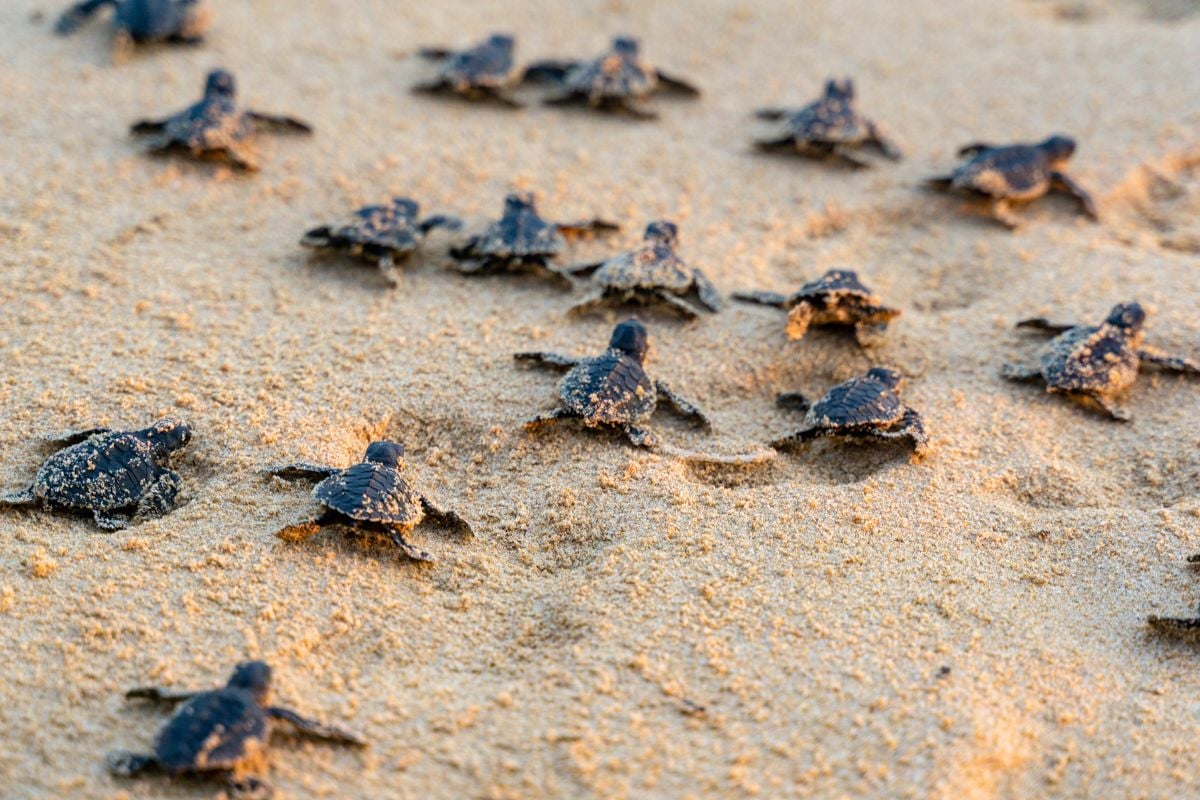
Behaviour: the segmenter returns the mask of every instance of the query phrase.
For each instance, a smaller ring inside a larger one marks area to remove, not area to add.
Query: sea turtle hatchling
[[[427,47],[418,51],[421,57],[441,62],[435,80],[415,85],[412,89],[419,93],[456,95],[471,100],[491,100],[512,108],[518,108],[522,105],[506,93],[520,81],[521,76],[514,63],[515,39],[509,34],[494,34],[483,42],[463,50]]]
[[[1098,212],[1092,196],[1065,171],[1066,164],[1076,150],[1076,141],[1064,135],[1053,135],[1039,143],[1000,146],[978,143],[967,145],[958,151],[959,156],[968,159],[948,175],[931,179],[927,182],[932,188],[950,191],[987,202],[991,216],[1011,230],[1019,227],[1020,222],[1011,212],[1011,205],[1033,201],[1053,190],[1065,192],[1077,200],[1083,213],[1092,220],[1098,220]]]
[[[876,344],[887,328],[890,321],[900,315],[901,311],[884,305],[860,280],[854,271],[834,269],[827,272],[821,277],[807,283],[790,296],[772,292],[761,291],[734,293],[733,298],[746,302],[777,307],[788,311],[786,331],[790,339],[801,339],[811,326],[853,326],[858,343],[864,347]]]
[[[828,80],[821,98],[801,108],[763,108],[755,112],[759,119],[780,123],[779,129],[768,138],[755,141],[759,149],[772,152],[796,153],[812,157],[832,160],[857,168],[869,167],[871,163],[852,157],[848,151],[870,149],[891,160],[900,160],[900,150],[883,134],[875,123],[858,112],[854,106],[855,92],[853,82],[848,78],[842,81]]]
[[[203,100],[163,120],[145,120],[134,124],[131,131],[136,135],[151,135],[146,149],[152,153],[184,152],[194,157],[222,159],[241,169],[254,170],[258,167],[249,150],[248,141],[256,131],[263,128],[307,134],[313,131],[307,123],[291,117],[270,115],[239,108],[236,103],[236,88],[233,74],[218,68],[207,75]]]
[[[409,198],[397,197],[387,204],[367,206],[356,211],[348,220],[338,225],[317,227],[309,230],[301,241],[302,245],[315,249],[347,252],[376,263],[386,278],[394,284],[399,280],[394,265],[412,254],[431,230],[441,227],[457,231],[461,226],[461,221],[452,216],[438,215],[419,219],[419,204]]]
[[[651,119],[657,116],[654,112],[640,108],[633,103],[662,89],[693,97],[701,94],[694,85],[659,70],[642,58],[638,39],[621,36],[613,39],[610,50],[594,60],[582,61],[544,60],[529,65],[524,74],[524,81],[550,83],[559,89],[560,93],[545,100],[548,105],[584,105],[598,110],[622,112],[636,118]]]
[[[64,36],[72,34],[101,9],[109,6],[113,7],[114,50],[118,55],[130,51],[133,45],[160,42],[190,44],[200,44],[211,19],[211,9],[206,0],[84,0],[73,5],[63,12],[56,23],[55,32]]]
[[[43,504],[48,508],[92,515],[97,525],[104,530],[118,530],[127,527],[135,516],[146,518],[165,515],[173,509],[183,480],[169,466],[170,458],[190,442],[193,433],[186,423],[177,419],[164,419],[145,429],[130,431],[114,431],[103,427],[78,431],[51,438],[49,443],[64,447],[50,457],[37,472],[32,485],[23,492],[0,496],[0,505],[19,506]]]
[[[1097,407],[1115,420],[1126,421],[1131,419],[1131,414],[1117,403],[1117,399],[1129,390],[1136,380],[1142,362],[1179,372],[1200,374],[1200,362],[1168,354],[1143,344],[1145,312],[1137,302],[1129,302],[1115,305],[1105,320],[1098,326],[1052,323],[1044,318],[1027,319],[1018,323],[1016,327],[1053,334],[1054,338],[1041,348],[1036,364],[1024,365],[1005,364],[1002,370],[1003,377],[1018,381],[1044,381],[1048,392],[1065,395],[1086,405]]]
[[[539,273],[565,283],[570,283],[564,274],[550,265],[551,261],[564,251],[570,238],[590,233],[605,233],[619,230],[619,225],[600,219],[567,223],[546,221],[538,213],[533,196],[527,193],[510,193],[505,199],[502,217],[449,252],[457,270],[464,274],[487,274],[502,271],[530,271]]]
[[[694,292],[702,306],[715,313],[722,308],[720,295],[702,271],[690,266],[677,255],[678,227],[672,222],[661,220],[650,223],[645,230],[642,244],[638,248],[602,262],[567,267],[564,272],[574,275],[593,273],[592,281],[599,289],[572,307],[571,312],[579,312],[614,303],[662,303],[689,319],[698,317],[702,312],[684,298]]]
[[[909,439],[919,454],[925,450],[927,437],[920,414],[903,403],[899,395],[902,379],[899,373],[889,368],[875,367],[862,376],[853,378],[832,388],[817,403],[811,403],[802,393],[781,394],[776,401],[779,406],[805,413],[804,426],[798,431],[771,443],[773,447],[795,446],[823,437],[838,437],[850,439],[885,440]]]
[[[107,756],[108,769],[118,777],[132,777],[160,773],[173,777],[185,776],[224,779],[231,795],[240,800],[271,797],[272,790],[264,780],[268,768],[267,755],[272,731],[276,724],[285,723],[298,734],[336,744],[364,747],[365,741],[356,734],[336,726],[310,720],[287,708],[271,705],[271,668],[262,661],[249,661],[237,665],[227,684],[222,688],[208,691],[182,692],[152,687],[134,688],[125,697],[170,705],[182,704],[157,734],[151,753],[113,752]]]
[[[301,463],[271,469],[268,473],[285,478],[300,478],[320,480],[311,494],[326,510],[318,519],[281,529],[278,534],[281,538],[295,539],[313,535],[325,526],[342,525],[358,530],[385,534],[407,557],[420,561],[433,561],[432,556],[409,543],[404,536],[426,518],[472,534],[471,526],[455,512],[442,510],[429,499],[411,487],[402,474],[404,447],[396,442],[376,441],[368,446],[363,461],[345,469]]]

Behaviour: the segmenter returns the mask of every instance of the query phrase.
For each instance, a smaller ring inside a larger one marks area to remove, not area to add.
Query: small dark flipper
[[[132,134],[137,135],[144,135],[161,133],[167,128],[168,120],[142,120],[133,124],[130,129]]]
[[[290,480],[300,479],[315,480],[322,480],[343,471],[339,468],[300,462],[288,465],[270,468],[264,471],[267,474]]]
[[[700,302],[711,311],[716,312],[720,311],[723,304],[721,296],[715,287],[703,272],[698,269],[693,269],[693,279],[698,295]]]
[[[635,446],[649,449],[653,449],[659,446],[660,442],[658,436],[649,430],[633,426],[627,426],[624,430],[629,441]]]
[[[1174,618],[1151,616],[1147,620],[1149,627],[1157,633],[1163,635],[1181,639],[1194,640],[1200,638],[1200,618]]]
[[[887,322],[877,323],[860,322],[855,325],[855,338],[860,347],[867,348],[876,346],[882,343],[885,337],[886,332],[889,326]]]
[[[450,86],[440,79],[426,82],[414,84],[411,88],[411,92],[415,94],[442,95],[451,94]]]
[[[58,447],[65,447],[80,443],[95,435],[99,435],[112,432],[110,428],[97,427],[96,428],[84,429],[69,431],[47,436],[42,440],[48,445]]]
[[[673,92],[693,97],[701,95],[700,89],[689,82],[659,70],[656,72],[658,80],[664,89]]]
[[[957,152],[957,156],[964,158],[972,157],[986,150],[995,149],[993,145],[976,142],[961,147]]]
[[[420,230],[424,233],[428,233],[432,230],[438,228],[444,228],[448,230],[460,230],[463,225],[462,220],[456,217],[448,215],[434,215],[422,220],[419,224]]]
[[[114,511],[97,511],[93,512],[94,520],[97,526],[103,530],[108,531],[113,531],[122,530],[128,527],[131,521],[130,516]]]
[[[918,412],[908,407],[904,413],[900,426],[891,431],[880,431],[875,434],[877,438],[888,440],[901,439],[906,438],[911,440],[918,454],[923,453],[926,449],[928,439],[923,422]]]
[[[525,422],[523,426],[526,430],[532,430],[548,423],[561,420],[578,418],[578,415],[563,407],[559,407],[549,411],[538,415]]]
[[[175,508],[177,497],[182,485],[182,479],[179,474],[171,470],[164,470],[156,481],[140,500],[137,511],[138,515],[148,518],[163,517]]]
[[[117,4],[117,0],[84,0],[67,9],[59,18],[55,26],[55,32],[59,35],[68,35],[74,32],[103,7]]]
[[[408,542],[400,531],[393,529],[388,534],[392,542],[409,558],[415,561],[424,562],[432,562],[434,559],[432,555],[427,552],[420,549]]]
[[[13,507],[30,506],[35,505],[39,502],[32,486],[19,492],[0,495],[0,506],[9,506]]]
[[[1041,380],[1043,376],[1040,367],[1036,365],[1019,365],[1010,363],[1006,363],[1001,368],[1000,375],[1006,379],[1014,381],[1027,382]]]
[[[512,97],[502,90],[491,88],[481,90],[483,97],[504,107],[511,109],[521,109],[525,107],[524,104]]]
[[[1112,420],[1120,422],[1130,422],[1133,418],[1132,414],[1129,410],[1122,406],[1105,397],[1097,395],[1090,395],[1090,399],[1098,408],[1109,416]]]
[[[739,301],[784,309],[788,306],[789,296],[775,292],[763,291],[753,291],[749,292],[736,292],[732,294],[732,298]]]
[[[1045,318],[1040,317],[1021,320],[1014,326],[1019,329],[1028,329],[1041,331],[1057,335],[1077,327],[1075,324],[1053,323]]]
[[[1137,354],[1140,360],[1157,366],[1161,368],[1191,374],[1200,374],[1200,362],[1184,357],[1171,355],[1150,347],[1143,347],[1138,349]]]
[[[272,115],[254,111],[246,111],[246,116],[258,125],[282,131],[309,134],[313,132],[312,126],[306,122],[290,116]]]
[[[308,230],[300,242],[301,246],[314,247],[328,247],[333,246],[333,241],[332,228],[329,226],[322,226]]]
[[[442,525],[459,530],[473,537],[475,535],[473,527],[459,514],[450,510],[444,510],[430,501],[427,497],[422,496],[420,500],[427,517]]]
[[[514,360],[528,362],[544,366],[567,369],[572,368],[581,363],[583,359],[550,352],[520,352],[514,354]]]
[[[587,275],[597,270],[605,264],[605,261],[577,264],[558,269],[561,273],[569,275]]]
[[[886,158],[893,161],[897,161],[902,159],[902,153],[898,147],[887,137],[882,132],[874,123],[868,123],[870,138],[870,142],[878,151],[882,155]]]
[[[775,448],[785,448],[798,446],[818,438],[826,434],[825,429],[815,428],[809,428],[801,430],[789,435],[772,441],[769,446]]]
[[[417,55],[422,58],[430,60],[442,60],[448,58],[454,54],[453,50],[441,47],[422,47],[417,50]]]
[[[829,152],[825,157],[828,162],[851,169],[856,170],[868,169],[872,167],[871,163],[854,157],[843,150],[840,149]]]
[[[940,191],[945,191],[952,188],[954,181],[954,176],[950,175],[948,176],[942,176],[932,177],[925,180],[924,184],[927,188]]]
[[[575,61],[555,60],[543,60],[532,63],[524,69],[521,79],[521,83],[558,83],[562,81],[570,70],[576,67],[580,63]]]
[[[777,407],[794,411],[801,413],[806,413],[811,406],[811,402],[804,394],[797,392],[791,392],[778,394],[775,401]]]
[[[800,152],[797,146],[795,137],[789,135],[778,138],[765,140],[759,139],[754,142],[756,148],[764,152],[794,154]]]
[[[159,770],[162,766],[155,756],[148,754],[140,754],[127,751],[113,751],[106,756],[106,764],[110,772],[119,777],[133,777]]]
[[[656,380],[656,386],[657,392],[664,397],[675,410],[682,416],[698,422],[706,428],[711,429],[713,424],[708,417],[699,407],[675,393],[667,383],[661,380]]]
[[[598,219],[586,220],[569,223],[556,223],[560,233],[569,238],[575,236],[596,233],[603,233],[619,231],[621,227],[617,224],[606,220]]]
[[[197,696],[201,692],[191,691],[181,691],[166,689],[159,687],[136,687],[125,692],[125,698],[132,700],[144,700],[150,702],[172,705],[188,701]]]
[[[1068,174],[1056,171],[1050,175],[1055,188],[1072,196],[1077,200],[1083,213],[1091,220],[1098,221],[1099,217],[1098,209],[1092,196],[1077,182]]]
[[[297,731],[309,737],[335,743],[356,746],[365,746],[366,742],[362,737],[341,727],[308,719],[289,709],[271,706],[266,709],[266,713],[273,719],[287,722]]]
[[[664,305],[674,310],[686,319],[697,319],[702,314],[692,304],[671,292],[664,290],[657,290],[647,295],[651,298],[655,299]],[[642,297],[647,297],[643,293]]]
[[[778,121],[784,119],[791,113],[788,109],[776,107],[757,109],[754,113],[755,117],[761,120],[768,121]]]

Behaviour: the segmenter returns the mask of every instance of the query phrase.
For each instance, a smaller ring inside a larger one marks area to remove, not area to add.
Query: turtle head
[[[832,78],[826,81],[825,90],[825,99],[853,100],[855,93],[853,81],[849,78],[845,78],[840,81]]]
[[[519,214],[528,211],[535,211],[535,202],[532,193],[526,192],[512,192],[506,196],[504,204],[504,215],[507,216]]]
[[[612,51],[624,57],[635,58],[639,55],[640,49],[640,44],[638,40],[629,36],[618,36],[613,39],[612,44]]]
[[[510,53],[514,50],[515,44],[515,39],[513,35],[505,33],[495,33],[488,38],[487,43],[490,46],[504,51]]]
[[[678,228],[674,223],[659,219],[648,224],[644,234],[644,241],[648,243],[665,245],[672,248],[676,246],[678,239]]]
[[[619,324],[614,328],[610,342],[609,347],[633,357],[640,363],[645,357],[648,347],[648,334],[646,328],[640,321],[631,318]]]
[[[248,661],[237,664],[227,684],[227,688],[246,691],[253,695],[259,704],[265,704],[269,700],[271,676],[271,667],[263,661]]]
[[[1109,325],[1119,328],[1128,333],[1139,333],[1143,326],[1146,316],[1144,309],[1136,302],[1132,302],[1115,305],[1104,322]]]
[[[150,427],[142,431],[148,441],[159,451],[165,453],[172,452],[186,447],[192,439],[192,431],[189,425],[183,420],[172,418],[161,419]]]
[[[365,454],[365,461],[380,464],[391,467],[397,467],[403,460],[405,452],[402,444],[386,441],[379,441],[369,444]]]
[[[898,371],[884,367],[875,367],[868,371],[867,376],[875,380],[889,388],[894,390],[899,388],[903,380],[901,375]]]
[[[236,92],[236,83],[233,75],[228,71],[221,69],[211,71],[206,79],[205,92],[205,98],[222,97],[233,98]]]
[[[1065,161],[1073,155],[1077,146],[1075,140],[1065,135],[1057,134],[1048,138],[1038,145],[1047,158],[1054,162]]]

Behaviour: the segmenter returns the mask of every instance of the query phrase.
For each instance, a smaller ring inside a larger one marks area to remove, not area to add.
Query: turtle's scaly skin
[[[124,40],[134,43],[173,42],[193,44],[200,42],[211,19],[211,9],[205,0],[84,0],[65,10],[58,20],[55,29],[59,35],[68,35],[76,31],[93,15],[106,6],[114,7],[113,27],[119,41]]]
[[[760,109],[756,115],[761,119],[780,122],[780,128],[772,137],[756,142],[761,150],[791,152],[818,158],[833,158],[854,167],[867,167],[868,163],[852,158],[846,151],[858,149],[873,149],[886,158],[897,160],[901,157],[900,151],[884,136],[874,122],[858,113],[854,106],[854,88],[851,80],[840,81],[828,80],[821,98],[799,109],[774,108]]]
[[[900,310],[885,306],[859,279],[853,270],[830,270],[820,278],[805,284],[796,292],[789,296],[768,292],[735,293],[734,297],[743,301],[778,307],[788,311],[787,334],[792,339],[803,338],[810,326],[853,325],[859,345],[866,346],[874,344],[893,319],[900,315]]]
[[[968,159],[948,176],[931,179],[929,183],[932,187],[952,191],[989,202],[992,216],[1011,230],[1020,223],[1009,211],[1010,204],[1031,202],[1053,190],[1063,191],[1078,200],[1082,213],[1094,220],[1098,219],[1098,213],[1092,197],[1064,171],[1076,148],[1076,142],[1067,136],[1054,135],[1039,143],[1002,146],[974,144],[963,147],[958,153]]]
[[[414,91],[426,93],[450,93],[474,100],[491,99],[512,107],[520,107],[519,103],[509,98],[505,91],[517,83],[519,78],[514,61],[515,40],[510,34],[494,34],[486,40],[465,50],[455,51],[442,48],[424,48],[419,52],[425,58],[441,61],[436,80],[416,85]]]
[[[151,152],[160,153],[182,151],[198,158],[221,158],[240,168],[252,170],[257,167],[247,148],[248,140],[257,130],[266,127],[298,133],[311,133],[311,126],[294,118],[269,115],[238,108],[236,101],[236,86],[233,76],[225,70],[216,70],[207,75],[204,99],[182,111],[162,120],[149,120],[136,123],[131,127],[135,135],[153,135],[146,148]]]
[[[816,403],[811,405],[800,395],[781,395],[780,405],[803,408],[806,412],[803,427],[796,433],[773,442],[775,446],[795,445],[825,436],[873,439],[910,439],[920,453],[926,445],[926,434],[919,414],[901,401],[898,391],[901,381],[899,373],[885,368],[873,368],[865,374],[833,387]]]
[[[178,474],[169,469],[170,456],[190,443],[191,429],[181,420],[165,419],[146,429],[121,432],[100,429],[64,439],[77,442],[52,455],[38,471],[31,487],[21,494],[0,497],[1,504],[18,505],[44,503],[48,508],[92,514],[100,527],[111,531],[125,527],[134,515],[159,516],[171,510],[182,482]]]

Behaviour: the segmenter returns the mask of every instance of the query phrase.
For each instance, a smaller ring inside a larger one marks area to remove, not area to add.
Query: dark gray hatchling
[[[804,426],[798,431],[770,443],[775,447],[795,446],[823,437],[874,440],[910,440],[919,454],[925,450],[927,437],[920,414],[902,402],[899,395],[902,382],[901,374],[891,369],[876,366],[863,375],[832,387],[815,405],[799,392],[779,395],[778,406],[805,412]]]
[[[356,211],[350,219],[339,225],[318,227],[309,230],[301,241],[301,245],[319,250],[342,251],[375,263],[387,279],[394,284],[399,280],[396,263],[405,259],[417,249],[430,231],[439,227],[455,230],[461,228],[461,221],[452,216],[438,215],[420,219],[418,203],[408,198],[396,197],[389,204],[367,206]]]
[[[508,271],[534,272],[570,286],[570,281],[562,272],[551,266],[551,262],[566,249],[569,239],[591,233],[605,233],[619,230],[619,225],[600,219],[567,223],[547,221],[539,215],[532,193],[511,193],[505,198],[502,216],[483,231],[450,251],[457,270],[464,274],[477,275]]]
[[[1049,393],[1062,394],[1085,405],[1098,408],[1114,420],[1129,421],[1132,415],[1117,402],[1135,383],[1142,362],[1174,371],[1200,375],[1200,362],[1166,353],[1143,344],[1146,312],[1137,302],[1115,305],[1103,323],[1097,326],[1052,323],[1041,317],[1018,322],[1017,327],[1053,334],[1054,338],[1040,350],[1036,364],[1024,365],[1005,364],[1002,370],[1002,376],[1015,381],[1044,381]]]
[[[734,293],[733,298],[746,302],[776,307],[788,311],[786,333],[790,339],[801,339],[811,326],[853,326],[858,343],[865,347],[878,343],[891,321],[900,315],[900,310],[886,306],[861,282],[854,271],[834,269],[827,272],[820,278],[805,284],[796,292],[789,296],[777,293],[762,291]]]
[[[691,97],[699,96],[700,92],[694,85],[661,71],[641,57],[639,41],[625,36],[614,38],[610,50],[594,60],[582,61],[547,60],[533,63],[525,70],[524,81],[549,83],[560,92],[545,101],[549,105],[582,105],[603,111],[620,112],[639,119],[654,119],[657,115],[634,104],[658,91],[669,91]]]
[[[642,246],[602,262],[578,265],[564,270],[571,275],[593,274],[592,283],[598,287],[594,293],[572,307],[571,312],[580,312],[606,305],[624,303],[663,304],[690,320],[699,316],[702,311],[685,298],[694,293],[700,304],[709,311],[718,312],[722,306],[720,295],[702,271],[690,266],[677,255],[678,229],[674,223],[661,220],[650,223],[646,228]]]
[[[408,557],[420,561],[433,561],[433,556],[408,543],[404,535],[426,519],[471,534],[471,526],[455,512],[443,510],[408,484],[402,473],[404,449],[401,444],[378,440],[368,446],[363,461],[345,469],[301,463],[273,469],[269,473],[282,477],[321,480],[311,494],[326,509],[321,516],[312,521],[286,527],[277,534],[283,539],[296,539],[314,535],[324,526],[337,525],[385,535]]]
[[[596,357],[580,358],[545,352],[524,352],[515,354],[516,360],[568,371],[559,384],[558,391],[560,405],[553,410],[539,415],[525,424],[530,429],[558,420],[577,419],[589,428],[621,430],[635,446],[654,448],[660,444],[659,438],[643,426],[655,411],[660,397],[667,400],[679,414],[711,429],[711,422],[698,407],[679,396],[664,381],[651,379],[643,368],[648,345],[647,329],[638,321],[630,318],[614,327],[608,349]]]
[[[233,75],[218,68],[207,75],[203,100],[163,120],[146,120],[134,124],[131,131],[136,135],[151,136],[146,149],[153,153],[179,152],[198,158],[223,160],[241,169],[256,170],[257,166],[248,146],[254,133],[263,129],[308,134],[313,130],[307,123],[291,117],[271,115],[239,108],[236,103],[236,87]]]
[[[84,0],[68,8],[59,18],[55,27],[56,33],[65,36],[75,32],[96,13],[106,7],[113,7],[114,51],[119,57],[130,51],[135,44],[160,43],[200,44],[211,19],[211,8],[205,0]]]
[[[441,62],[435,80],[415,85],[412,90],[420,93],[453,95],[472,100],[491,100],[511,108],[520,108],[521,104],[508,95],[508,91],[521,81],[521,73],[515,66],[514,57],[515,39],[509,34],[494,34],[483,42],[463,50],[453,50],[445,48],[422,48],[418,53],[424,58]]]
[[[1054,135],[1039,143],[999,146],[977,143],[960,148],[958,155],[968,159],[949,175],[929,179],[928,184],[933,188],[956,193],[986,203],[991,216],[1011,230],[1020,226],[1020,220],[1010,212],[1013,205],[1028,203],[1045,195],[1052,190],[1061,191],[1076,199],[1082,212],[1092,220],[1098,220],[1098,211],[1092,196],[1065,171],[1067,162],[1076,151],[1076,142],[1068,136]]]
[[[224,688],[207,691],[183,692],[151,687],[136,688],[126,693],[127,698],[172,705],[182,704],[158,733],[151,753],[113,752],[106,757],[109,770],[118,777],[141,777],[154,774],[223,780],[231,796],[240,800],[257,800],[271,797],[273,793],[265,778],[269,766],[267,757],[272,732],[277,723],[284,723],[293,731],[308,737],[340,745],[365,746],[365,741],[356,734],[336,726],[310,720],[287,708],[271,705],[271,668],[261,660],[239,663]]]
[[[801,108],[762,108],[755,113],[759,119],[780,123],[779,127],[770,137],[755,141],[758,148],[767,151],[799,154],[815,158],[826,159],[857,168],[869,167],[870,163],[854,157],[849,152],[860,150],[872,150],[891,160],[900,160],[900,150],[885,136],[874,122],[859,113],[854,105],[855,93],[853,82],[847,78],[840,82],[832,79],[826,82],[823,97]]]
[[[1192,617],[1163,617],[1152,615],[1147,618],[1147,625],[1155,632],[1164,636],[1196,642],[1200,642],[1200,616]],[[1200,564],[1200,554],[1188,556],[1187,562],[1194,565]]]
[[[99,527],[105,530],[119,530],[129,525],[134,517],[149,518],[165,515],[174,508],[183,481],[169,466],[171,458],[191,441],[192,432],[187,423],[177,419],[164,419],[145,429],[130,431],[115,431],[105,428],[76,431],[49,439],[50,444],[64,447],[48,459],[38,471],[31,486],[22,492],[0,496],[0,506],[31,506],[42,504],[51,509],[91,515]]]

